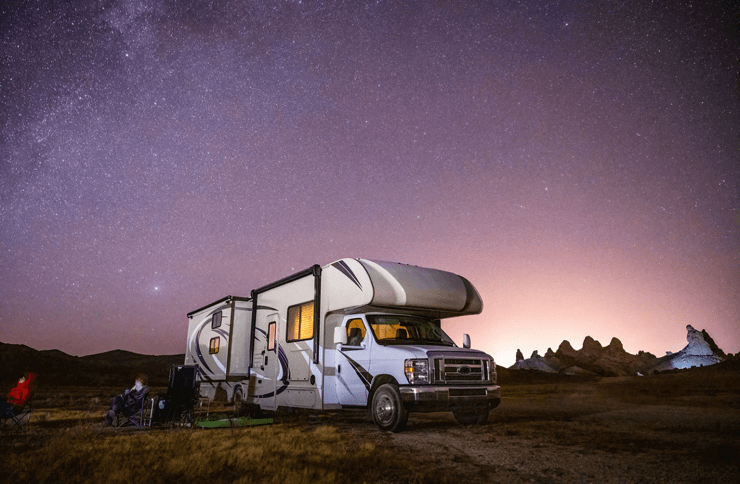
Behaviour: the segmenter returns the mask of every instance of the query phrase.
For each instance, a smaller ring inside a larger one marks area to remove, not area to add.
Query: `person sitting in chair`
[[[147,379],[145,375],[139,375],[136,379],[133,387],[127,390],[121,395],[116,396],[112,401],[111,408],[106,416],[105,421],[106,425],[112,425],[117,413],[121,413],[127,417],[133,416],[138,412],[142,405],[142,400],[149,394],[149,389],[147,385]]]
[[[19,379],[17,385],[9,392],[7,399],[0,398],[0,415],[4,418],[11,418],[17,415],[16,407],[19,407],[25,404],[30,394],[30,386],[36,376],[32,374],[28,374],[28,378],[24,375]]]

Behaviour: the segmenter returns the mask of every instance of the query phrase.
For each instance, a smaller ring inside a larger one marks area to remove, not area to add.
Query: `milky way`
[[[527,353],[570,340],[577,349],[587,334],[606,344],[616,335],[629,352],[679,350],[685,345],[685,324],[707,330],[725,351],[740,351],[739,78],[739,4],[719,1],[473,2],[143,1],[56,2],[11,0],[0,6],[0,325],[0,341],[83,355],[118,348],[155,355],[185,352],[186,313],[228,294],[239,295],[307,267],[349,257],[389,260],[449,270],[467,277],[482,293],[484,313],[444,324],[458,345],[464,332],[502,364],[511,365],[517,347]]]

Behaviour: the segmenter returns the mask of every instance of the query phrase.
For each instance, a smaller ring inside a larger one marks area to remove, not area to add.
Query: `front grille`
[[[434,373],[435,383],[443,384],[460,383],[488,382],[488,360],[472,358],[436,358],[434,361]]]

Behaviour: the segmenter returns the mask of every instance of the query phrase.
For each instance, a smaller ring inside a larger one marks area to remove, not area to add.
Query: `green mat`
[[[204,428],[236,427],[254,426],[261,425],[268,425],[274,423],[272,418],[253,419],[246,417],[242,418],[229,418],[218,420],[211,420],[197,421],[196,426]]]

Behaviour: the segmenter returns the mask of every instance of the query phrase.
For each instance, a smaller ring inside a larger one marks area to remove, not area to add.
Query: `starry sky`
[[[442,323],[459,345],[465,332],[501,365],[513,365],[516,350],[544,352],[567,338],[577,350],[588,334],[605,345],[616,335],[630,353],[645,349],[659,356],[686,346],[686,324],[708,331],[724,351],[740,352],[740,35],[740,7],[733,1],[442,1],[321,1],[139,0],[57,1],[7,0],[0,7],[0,341],[85,355],[118,348],[145,354],[184,353],[188,312],[227,295],[247,296],[251,290],[308,267],[348,257],[388,260],[452,271],[468,278],[482,294],[483,313]]]

